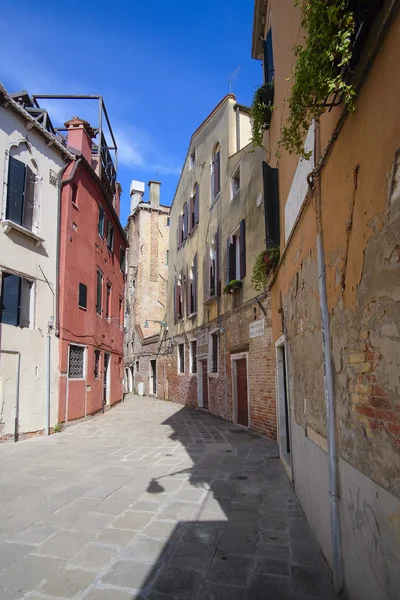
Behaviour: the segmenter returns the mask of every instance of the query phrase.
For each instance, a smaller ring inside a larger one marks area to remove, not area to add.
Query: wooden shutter
[[[193,286],[194,306],[194,312],[197,312],[197,281],[198,277],[197,272],[197,252],[194,256],[193,263]]]
[[[101,314],[102,298],[102,274],[98,269],[97,274],[97,293],[96,306],[96,310],[98,314]]]
[[[24,198],[23,209],[23,216],[22,225],[27,229],[32,230],[33,222],[34,205],[35,191],[35,175],[31,169],[26,165],[25,186]]]
[[[189,202],[189,209],[188,228],[188,233],[190,233],[192,229],[192,223],[194,228],[194,221],[193,217],[194,209],[194,197],[190,197]]]
[[[278,169],[270,167],[266,162],[263,162],[263,188],[265,215],[266,245],[280,245],[280,230],[279,207],[279,194],[278,173]]]
[[[264,42],[264,75],[265,83],[272,82],[274,75],[273,47],[272,44],[272,32],[271,27],[267,34],[266,39]]]
[[[84,283],[79,283],[79,290],[78,305],[83,308],[87,308],[87,287]]]
[[[20,301],[21,277],[13,274],[3,272],[2,277],[1,302],[0,309],[1,323],[17,326],[19,323],[19,307]]]
[[[8,181],[7,190],[7,197],[6,218],[21,226],[23,217],[24,196],[25,186],[25,179],[26,171],[25,164],[18,160],[10,156],[9,161]]]
[[[98,232],[101,237],[104,237],[104,209],[99,204],[99,209],[98,228]]]
[[[219,297],[221,293],[221,283],[220,262],[220,231],[218,227],[216,234],[216,293]]]
[[[225,279],[226,285],[228,285],[230,281],[230,253],[231,243],[230,236],[228,236],[227,240],[226,259],[226,275]]]
[[[185,289],[186,301],[186,314],[187,318],[191,313],[190,298],[190,283],[188,267],[187,265],[186,267]]]
[[[209,270],[209,246],[206,242],[205,250],[205,254],[203,260],[203,284],[204,296],[203,300],[209,299],[210,295],[210,291]]]
[[[195,188],[194,204],[195,224],[197,225],[199,222],[199,185],[197,184]]]
[[[186,202],[184,205],[183,219],[184,227],[183,236],[183,240],[184,242],[187,238],[188,232],[188,205]]]
[[[229,281],[233,280],[237,278],[237,256],[236,249],[237,237],[235,236],[231,236],[231,242],[229,248]]]
[[[174,321],[176,324],[177,320],[177,279],[175,275],[174,284],[173,296],[174,306]]]
[[[246,274],[246,250],[245,227],[245,220],[243,219],[240,223],[240,234],[239,238],[240,250],[240,279],[244,278]]]
[[[178,248],[180,248],[183,242],[183,215],[179,215],[178,226]]]
[[[20,314],[19,325],[22,327],[29,327],[30,323],[30,304],[32,283],[24,278],[21,278],[21,286],[20,309]]]

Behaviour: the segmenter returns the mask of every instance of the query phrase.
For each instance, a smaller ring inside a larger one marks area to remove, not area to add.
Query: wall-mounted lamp
[[[144,324],[144,328],[149,328],[149,321],[152,322],[159,323],[161,327],[163,327],[167,328],[167,322],[163,320],[151,320],[146,319]]]

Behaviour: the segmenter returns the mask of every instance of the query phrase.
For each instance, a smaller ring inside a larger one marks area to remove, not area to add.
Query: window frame
[[[208,368],[208,373],[210,376],[219,377],[219,365],[220,343],[219,339],[220,337],[220,330],[217,328],[209,332],[209,345]],[[214,338],[216,341],[216,371],[213,370],[214,365],[213,364],[213,342]]]
[[[195,375],[197,375],[197,341],[198,340],[194,339],[189,341],[189,370],[190,374]],[[193,349],[194,345],[196,350],[195,354],[193,354]]]
[[[100,317],[102,314],[102,300],[103,290],[104,278],[104,274],[101,269],[97,267],[96,291],[96,312]],[[99,274],[100,276],[100,289],[99,286]]]
[[[35,292],[36,280],[33,279],[12,271],[2,270],[1,273],[0,300],[0,325],[9,325],[15,327],[19,327],[22,329],[34,329],[35,323]],[[3,321],[2,301],[4,292],[4,281],[7,276],[17,277],[19,280],[19,286],[17,302],[17,310],[16,314],[17,318],[17,323],[8,323]],[[29,303],[25,320],[21,313],[23,308],[24,298],[24,291],[23,286],[27,284],[29,288],[28,298]],[[27,325],[23,324],[26,319]]]
[[[112,297],[111,299],[112,291],[112,286],[111,282],[107,280],[106,285],[106,289],[105,310],[105,318],[109,320],[111,319],[111,309]]]
[[[101,379],[101,350],[99,349],[94,349],[94,378],[97,380]]]
[[[104,209],[100,203],[98,206],[99,207],[98,224],[98,233],[101,238],[104,239],[105,227],[105,213]]]
[[[180,376],[185,374],[185,346],[184,342],[182,342],[177,344],[177,372]],[[181,354],[181,348],[182,350],[182,357]]]
[[[218,139],[214,146],[211,159],[210,172],[210,208],[212,207],[219,197],[221,193],[221,145]],[[216,175],[215,176],[216,167],[218,170],[218,191],[215,191]]]
[[[84,310],[87,310],[87,285],[82,283],[83,282],[79,282],[78,287],[78,307]],[[81,304],[81,290],[83,293],[83,287],[84,289],[84,300],[85,304]]]
[[[239,163],[234,170],[231,176],[230,181],[230,201],[233,201],[238,194],[239,194],[241,190],[240,183],[240,163]],[[238,186],[235,192],[235,188],[234,185],[234,181],[238,181]]]
[[[68,351],[67,374],[67,379],[77,381],[85,381],[87,377],[87,348],[84,344],[74,343],[70,343],[68,346]],[[82,373],[82,377],[70,377],[70,351],[72,346],[84,349],[83,350],[83,356]]]

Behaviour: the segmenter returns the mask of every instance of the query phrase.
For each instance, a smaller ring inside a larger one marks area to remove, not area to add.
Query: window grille
[[[84,352],[85,348],[80,346],[70,345],[69,350],[69,362],[68,377],[72,379],[72,378],[81,379],[84,377]]]

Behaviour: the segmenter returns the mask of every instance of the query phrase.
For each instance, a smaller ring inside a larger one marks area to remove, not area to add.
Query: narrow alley
[[[90,600],[176,599],[227,600],[329,600],[334,597],[330,582],[330,573],[310,532],[278,457],[276,443],[204,413],[166,402],[129,395],[124,403],[105,414],[70,427],[60,434],[0,446],[1,463],[0,504],[0,596],[2,600],[70,598]]]

